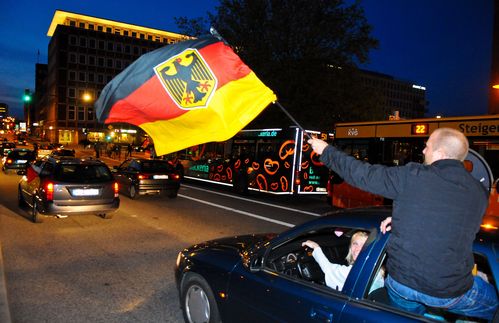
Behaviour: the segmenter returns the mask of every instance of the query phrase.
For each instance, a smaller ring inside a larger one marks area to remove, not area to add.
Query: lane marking
[[[191,200],[204,204],[215,207],[230,211],[251,217],[262,220],[270,222],[288,227],[293,227],[296,225],[289,223],[269,218],[252,213],[243,211],[229,207],[224,206],[213,203],[195,198],[181,194],[178,194],[178,196]]]
[[[187,185],[182,184],[181,187],[185,187],[202,191],[227,197],[229,197],[245,201],[264,205],[282,209],[295,212],[313,216],[318,217],[322,216],[321,215],[321,214],[305,211],[292,208],[263,202],[250,199],[223,193],[200,188],[198,187]]]

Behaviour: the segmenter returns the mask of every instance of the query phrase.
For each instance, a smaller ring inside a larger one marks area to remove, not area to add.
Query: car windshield
[[[113,177],[107,166],[103,165],[93,165],[71,164],[60,164],[56,169],[54,175],[54,179],[59,181],[75,183],[97,183],[111,181]]]
[[[145,161],[141,161],[141,170],[144,172],[166,172],[171,171],[171,166],[165,161],[160,161],[149,160]]]

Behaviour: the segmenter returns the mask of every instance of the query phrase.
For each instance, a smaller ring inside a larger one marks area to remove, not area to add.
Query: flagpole
[[[279,107],[294,124],[301,130],[308,139],[313,139],[305,130],[290,113],[277,101],[272,102]]]

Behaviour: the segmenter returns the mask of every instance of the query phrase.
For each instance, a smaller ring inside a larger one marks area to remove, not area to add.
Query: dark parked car
[[[382,322],[411,322],[441,320],[467,320],[457,315],[442,311],[429,309],[424,316],[402,311],[391,306],[384,286],[374,288],[375,279],[384,266],[386,258],[386,246],[391,233],[383,234],[379,231],[380,222],[391,214],[391,209],[353,209],[327,215],[295,227],[280,234],[259,234],[224,238],[197,244],[181,251],[177,258],[175,274],[181,304],[186,322]],[[324,275],[311,255],[311,251],[304,249],[301,243],[309,239],[318,242],[331,262],[340,263],[344,261],[348,248],[351,235],[359,230],[366,231],[369,236],[346,280],[342,290],[335,290],[324,285]],[[478,272],[498,289],[499,272],[497,223],[493,224],[487,223],[477,236],[474,246],[475,261]]]
[[[53,150],[52,151],[49,156],[54,157],[75,157],[75,151],[76,150],[72,149],[57,148]]]
[[[10,151],[15,148],[16,148],[16,144],[13,142],[9,142],[5,141],[0,143],[0,151],[1,155],[0,156],[6,156],[8,153]]]
[[[67,215],[95,213],[107,219],[112,218],[113,214],[119,207],[120,202],[118,185],[107,165],[98,160],[70,158],[56,158],[51,157],[36,161],[30,166],[18,185],[18,200],[20,207],[26,204],[31,207],[32,222],[42,222],[45,215]]]
[[[29,164],[37,158],[33,150],[22,148],[15,148],[10,150],[7,155],[3,157],[3,161],[2,170],[6,172],[9,170],[25,171]]]
[[[152,194],[158,194],[165,193],[168,197],[172,198],[176,197],[179,189],[181,176],[169,162],[165,160],[136,158],[132,158],[124,161],[121,165],[114,167],[113,172],[120,185],[120,190],[126,193],[130,198],[134,199],[141,195]]]

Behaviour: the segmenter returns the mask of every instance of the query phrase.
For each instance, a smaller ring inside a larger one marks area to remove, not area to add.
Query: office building
[[[361,70],[359,75],[364,86],[371,90],[370,92],[376,94],[381,102],[383,113],[386,119],[393,118],[399,118],[408,119],[425,117],[423,116],[427,111],[426,90],[424,86],[418,85],[408,81],[397,79],[392,76],[367,70]]]
[[[86,139],[93,141],[104,141],[109,134],[119,136],[115,141],[132,142],[134,132],[131,125],[121,125],[105,126],[97,121],[95,114],[94,104],[104,86],[115,76],[143,54],[163,46],[186,39],[186,36],[161,30],[80,14],[57,10],[54,15],[47,34],[51,38],[48,50],[48,65],[37,64],[35,118],[28,127],[35,124],[32,131],[43,139],[63,144],[74,144]]]

